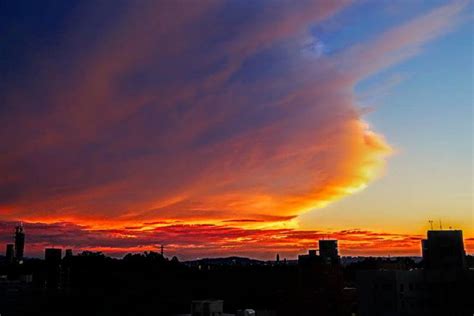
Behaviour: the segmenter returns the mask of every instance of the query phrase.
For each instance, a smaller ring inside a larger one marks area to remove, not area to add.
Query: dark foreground
[[[324,263],[316,256],[301,256],[299,262],[268,262],[254,261],[238,258],[181,263],[174,259],[170,260],[156,253],[128,255],[122,259],[109,258],[99,253],[86,252],[79,255],[66,257],[57,262],[34,259],[26,260],[22,265],[2,263],[0,274],[4,276],[0,283],[0,312],[2,316],[29,315],[173,315],[190,313],[190,305],[193,300],[216,299],[223,300],[225,313],[235,314],[237,310],[251,308],[259,315],[372,315],[423,315],[423,306],[401,309],[399,300],[390,297],[400,294],[400,278],[408,278],[403,294],[409,297],[403,303],[415,303],[438,304],[435,310],[426,308],[426,315],[472,315],[474,310],[471,296],[474,291],[472,270],[453,271],[436,276],[425,275],[422,263],[418,264],[408,258],[385,259],[381,258],[369,258],[346,265]],[[420,278],[432,278],[431,283],[421,282]],[[373,307],[372,311],[363,307],[368,304]],[[429,295],[421,300],[416,297],[421,295]],[[472,265],[472,258],[468,257],[467,263]],[[428,288],[420,289],[420,284]],[[398,312],[389,314],[392,309]],[[430,301],[435,297],[437,302]]]

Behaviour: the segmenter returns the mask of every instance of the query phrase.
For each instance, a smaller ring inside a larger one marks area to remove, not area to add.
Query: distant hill
[[[200,266],[198,265],[204,266],[209,265],[214,266],[218,265],[223,266],[238,266],[267,265],[273,262],[271,261],[263,261],[244,257],[232,256],[233,257],[215,258],[206,258],[188,261],[184,262],[185,265],[190,266]]]

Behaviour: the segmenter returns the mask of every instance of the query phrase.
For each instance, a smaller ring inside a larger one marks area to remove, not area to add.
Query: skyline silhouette
[[[159,252],[130,253],[120,258],[110,258],[99,252],[84,251],[76,254],[70,248],[63,253],[62,248],[44,248],[44,259],[25,258],[11,262],[0,257],[0,312],[14,316],[35,314],[39,311],[46,315],[81,315],[85,313],[105,315],[144,315],[152,312],[157,315],[221,316],[226,315],[274,316],[278,315],[295,316],[315,315],[322,316],[431,315],[468,315],[474,311],[474,304],[470,298],[474,285],[474,256],[466,255],[461,230],[429,230],[425,239],[421,240],[422,257],[342,257],[339,252],[338,240],[320,239],[318,249],[307,249],[307,254],[300,254],[296,261],[292,258],[280,260],[277,253],[276,260],[264,261],[240,257],[212,258],[181,262],[175,257],[169,257]]]
[[[314,247],[316,239],[337,239],[339,243],[339,250],[346,256],[419,256],[421,250],[420,243],[424,237],[423,235],[411,235],[380,233],[376,233],[360,230],[348,230],[339,232],[299,231],[285,229],[272,231],[271,234],[264,234],[254,231],[248,232],[234,228],[229,231],[233,234],[250,241],[254,238],[259,241],[268,240],[268,251],[262,252],[259,245],[253,246],[243,243],[234,246],[232,250],[221,251],[221,243],[214,244],[216,237],[209,239],[209,234],[215,229],[222,234],[221,228],[204,225],[200,226],[201,234],[194,232],[190,237],[188,225],[177,225],[173,227],[172,234],[166,234],[166,230],[153,234],[148,234],[142,231],[131,230],[130,234],[137,240],[125,241],[126,247],[120,248],[121,237],[110,238],[107,243],[114,246],[102,247],[105,237],[99,235],[108,232],[83,229],[71,230],[70,226],[65,229],[63,225],[70,225],[69,223],[49,225],[42,223],[21,223],[29,233],[27,238],[26,257],[42,257],[44,248],[51,247],[73,249],[77,252],[86,251],[99,251],[114,257],[122,257],[128,253],[140,253],[146,251],[153,251],[161,253],[163,248],[169,256],[176,256],[182,260],[190,260],[207,257],[217,257],[242,256],[265,260],[273,259],[277,252],[282,258],[295,258],[307,249]],[[9,228],[5,222],[0,227],[0,242],[6,244],[13,243],[11,228],[17,226],[11,221]],[[464,238],[467,253],[474,254],[474,238]],[[302,237],[304,233],[305,242],[289,245]],[[371,243],[360,249],[360,242]],[[278,241],[270,241],[276,236],[280,236]],[[81,242],[87,236],[88,243]],[[208,247],[204,251],[201,246]],[[199,249],[193,249],[196,244]],[[450,227],[447,231],[454,229]]]

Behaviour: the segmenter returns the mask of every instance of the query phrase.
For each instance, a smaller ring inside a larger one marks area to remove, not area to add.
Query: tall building
[[[427,239],[422,240],[422,254],[425,269],[466,269],[465,252],[462,231],[460,230],[430,230],[427,234]]]
[[[342,311],[342,293],[344,284],[343,279],[342,270],[337,249],[337,240],[319,240],[319,256],[314,249],[308,251],[308,254],[298,256],[298,301],[299,315],[307,315],[306,311],[318,310],[318,315],[325,316],[341,315]]]
[[[357,276],[357,287],[359,299],[359,316],[384,316],[405,315],[428,316],[443,316],[447,315],[460,316],[474,314],[474,302],[471,297],[474,290],[474,270],[466,268],[462,231],[449,230],[445,231],[436,231],[430,230],[427,235],[427,239],[422,241],[422,252],[424,263],[424,268],[407,270],[397,269],[386,269],[360,271]]]
[[[22,224],[19,225],[15,227],[15,258],[17,262],[21,262],[23,259],[24,254],[25,236],[24,229]]]
[[[14,261],[14,244],[7,244],[6,247],[6,259],[9,264],[12,264]]]
[[[60,265],[62,256],[62,249],[58,248],[45,248],[45,263],[48,265]]]
[[[50,289],[58,288],[60,284],[61,269],[62,251],[61,249],[53,248],[46,248],[45,251],[46,278],[46,282],[45,286]]]
[[[338,241],[336,240],[319,240],[319,253],[322,258],[326,263],[335,264],[340,262],[340,258],[338,252]]]
[[[73,256],[73,252],[72,249],[66,249],[65,252],[65,257],[68,258]]]

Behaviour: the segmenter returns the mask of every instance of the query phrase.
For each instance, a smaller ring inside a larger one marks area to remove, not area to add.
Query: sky
[[[236,255],[267,259],[277,256],[292,258],[315,246],[319,238],[338,238],[342,255],[419,255],[420,240],[431,226],[463,230],[468,252],[474,252],[473,183],[473,3],[469,1],[211,1],[0,1],[0,242],[11,242],[15,224],[23,221],[27,237],[26,256],[41,256],[42,249],[49,246],[98,251],[117,257],[129,252],[157,251],[163,243],[166,253],[182,259]]]

